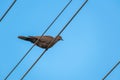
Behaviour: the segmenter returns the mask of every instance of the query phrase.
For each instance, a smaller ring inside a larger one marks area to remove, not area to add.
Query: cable
[[[33,64],[28,70],[22,77],[20,80],[23,80],[25,77],[34,66],[45,53],[47,50],[46,48],[43,52],[37,59]]]
[[[18,0],[14,0],[13,2],[7,10],[0,19],[0,23],[2,20],[6,15],[12,7],[16,2]]]
[[[72,1],[73,0],[70,0],[67,4],[63,9],[53,21],[47,28],[43,33],[41,36],[34,44],[26,53],[20,60],[14,67],[8,74],[5,78],[4,80],[8,80],[7,79],[13,72],[23,60],[33,48],[36,44],[42,37],[50,28],[59,17],[68,6]]]
[[[78,10],[72,17],[68,22],[58,34],[54,40],[52,40],[48,46],[49,47],[52,43],[53,42],[55,41],[57,37],[61,34],[70,23],[78,13],[83,7],[87,2],[89,0],[86,0],[82,5],[81,7],[80,5],[80,8]],[[40,59],[45,53],[48,49],[45,49],[43,52],[32,65],[25,73],[21,78],[20,80],[23,80],[25,77],[31,70]]]
[[[120,60],[116,65],[115,63],[115,66],[106,74],[102,80],[104,80],[108,77],[111,72],[112,74],[112,71],[120,64]]]

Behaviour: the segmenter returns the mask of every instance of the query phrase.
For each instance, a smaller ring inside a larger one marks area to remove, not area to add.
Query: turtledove
[[[61,36],[57,36],[55,40],[55,37],[49,36],[29,36],[27,37],[23,36],[19,36],[17,37],[23,40],[29,41],[33,43],[34,43],[39,47],[46,49],[50,48],[56,43],[61,40],[62,40],[62,37]],[[36,42],[39,38],[39,41],[36,43]],[[41,38],[40,39],[40,37],[41,37]]]

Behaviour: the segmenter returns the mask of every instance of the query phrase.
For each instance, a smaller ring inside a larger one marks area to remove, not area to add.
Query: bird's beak
[[[65,41],[63,39],[60,40]]]

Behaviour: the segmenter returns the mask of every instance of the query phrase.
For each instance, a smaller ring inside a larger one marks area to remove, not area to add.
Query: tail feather
[[[28,37],[22,36],[18,36],[18,38],[24,40],[29,41],[32,40]]]

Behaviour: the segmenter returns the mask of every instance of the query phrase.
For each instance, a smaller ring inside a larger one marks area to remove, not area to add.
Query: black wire
[[[57,39],[57,38],[65,29],[70,23],[78,13],[83,7],[87,2],[89,0],[86,0],[78,10],[68,22],[58,34],[54,40],[52,40],[48,46],[49,47],[52,43],[53,42]],[[40,59],[45,53],[48,49],[45,49],[43,52],[32,65],[25,73],[21,78],[20,80],[23,80],[25,77],[31,70]]]
[[[14,0],[13,2],[7,10],[0,19],[0,23],[2,20],[6,15],[12,7],[16,2],[18,0]]]
[[[43,52],[32,65],[28,70],[22,77],[20,80],[23,80],[25,77],[34,66],[45,53],[47,50],[46,48]]]
[[[118,61],[116,65],[115,63],[115,66],[106,74],[102,80],[105,80],[110,74],[111,73],[112,73],[115,68],[120,64],[120,60],[119,63]]]
[[[36,41],[34,44],[26,53],[21,59],[15,66],[8,74],[5,78],[4,80],[8,80],[7,79],[13,72],[23,60],[33,48],[36,44],[42,37],[50,28],[59,17],[68,6],[72,1],[73,0],[70,0],[67,4],[63,9],[54,20],[53,22],[52,20],[52,22],[43,33],[39,39],[37,40]]]
[[[73,16],[69,21],[63,28],[59,34],[56,36],[59,36],[70,23],[79,12],[84,6],[87,2],[89,0],[85,0],[85,1],[82,5]]]

